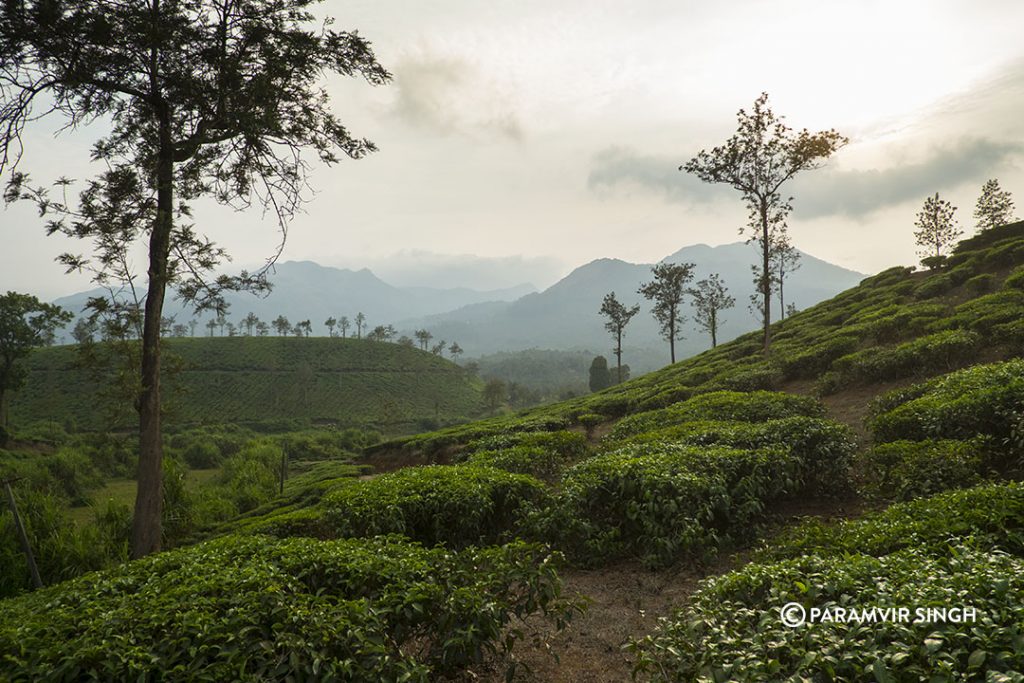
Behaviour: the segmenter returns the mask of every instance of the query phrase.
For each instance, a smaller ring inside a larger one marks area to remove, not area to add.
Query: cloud
[[[590,190],[597,193],[611,192],[623,189],[638,188],[662,195],[668,202],[709,202],[728,193],[723,186],[704,183],[691,174],[678,170],[682,159],[656,155],[643,155],[628,147],[611,147],[597,153],[594,157],[591,170],[588,176],[587,185]]]
[[[862,218],[878,210],[913,200],[921,200],[932,193],[950,190],[967,182],[980,185],[1024,150],[1024,145],[1014,142],[998,142],[983,138],[963,139],[952,145],[932,149],[926,158],[919,162],[882,169],[847,171],[836,169],[824,169],[807,173],[794,179],[790,193],[795,197],[795,214],[805,219],[833,215]]]
[[[843,170],[831,167],[808,172],[796,177],[786,190],[794,197],[795,214],[803,219],[834,215],[861,218],[881,209],[924,197],[937,191],[946,191],[970,181],[979,185],[1024,152],[1024,145],[1016,142],[1000,142],[983,138],[965,138],[949,146],[934,148],[919,162],[869,170]],[[588,188],[596,192],[607,192],[635,187],[662,196],[666,201],[685,203],[706,203],[727,195],[737,199],[736,191],[724,185],[710,185],[689,174],[678,171],[678,160],[652,155],[643,155],[627,148],[608,148],[595,156],[588,179]]]
[[[444,135],[459,134],[485,134],[515,141],[521,141],[524,134],[520,117],[511,103],[511,99],[496,82],[486,80],[470,62],[464,59],[427,54],[406,55],[394,68],[395,100],[391,112],[410,125],[425,128]]]

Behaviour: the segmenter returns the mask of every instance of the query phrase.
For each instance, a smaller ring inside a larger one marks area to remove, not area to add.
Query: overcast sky
[[[392,84],[379,88],[335,77],[327,83],[339,115],[354,133],[376,141],[381,151],[363,160],[318,168],[313,179],[319,194],[292,226],[283,258],[370,269],[399,284],[414,284],[428,265],[454,264],[448,277],[424,284],[500,287],[527,280],[544,287],[574,267],[601,256],[652,263],[688,244],[735,242],[746,215],[737,192],[700,183],[676,169],[698,151],[721,143],[735,130],[735,113],[767,90],[773,109],[795,128],[836,128],[852,140],[827,166],[794,181],[790,231],[798,248],[863,273],[915,262],[912,221],[924,198],[937,191],[957,205],[960,224],[971,233],[973,205],[984,180],[995,176],[1024,205],[1024,40],[1024,3],[1017,0],[758,1],[442,0],[428,3],[327,0],[323,6],[339,28],[356,29],[372,41],[379,59],[395,76]],[[0,211],[0,290],[15,289],[50,297],[86,288],[85,276],[64,276],[53,256],[84,246],[45,237],[39,220],[27,206]],[[58,121],[43,121],[31,131],[22,167],[37,180],[92,175],[87,152],[97,133],[87,128],[52,138]],[[239,266],[259,263],[276,245],[275,231],[255,212],[239,215],[200,206],[196,226],[230,250]],[[460,253],[490,257],[485,269],[461,267]]]

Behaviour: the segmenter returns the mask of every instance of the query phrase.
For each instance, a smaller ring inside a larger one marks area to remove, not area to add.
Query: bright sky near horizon
[[[735,242],[746,215],[737,192],[702,184],[676,169],[698,151],[722,142],[735,130],[735,113],[767,90],[774,110],[796,128],[836,128],[853,141],[825,167],[794,180],[790,231],[798,248],[863,273],[914,262],[913,221],[924,197],[937,191],[957,205],[960,225],[971,234],[973,205],[984,181],[995,176],[1015,197],[1024,216],[1024,96],[1024,3],[1013,0],[903,0],[844,2],[821,0],[730,0],[714,3],[685,0],[442,0],[430,3],[326,0],[321,9],[336,18],[335,28],[356,29],[373,42],[379,60],[395,75],[393,83],[380,89],[348,78],[327,81],[339,116],[354,133],[375,141],[381,150],[365,159],[316,169],[312,182],[319,193],[292,225],[283,259],[370,269],[398,284],[415,284],[417,268],[454,262],[452,255],[492,257],[490,273],[422,284],[497,287],[528,281],[544,287],[578,265],[602,256],[652,263],[688,244]],[[88,246],[45,236],[41,222],[28,206],[0,210],[0,287],[52,297],[88,288],[86,276],[64,276],[53,258],[62,251],[84,252]],[[53,138],[59,120],[37,121],[28,138],[22,167],[37,181],[90,176],[89,147],[100,131],[88,127]],[[197,209],[196,226],[227,248],[239,265],[257,264],[273,250],[278,236],[255,210],[241,215],[203,204]]]

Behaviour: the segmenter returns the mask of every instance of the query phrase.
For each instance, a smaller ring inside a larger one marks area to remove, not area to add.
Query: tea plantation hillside
[[[755,333],[654,373],[584,398],[390,441],[362,449],[380,475],[323,479],[205,529],[200,543],[11,599],[0,608],[0,676],[27,681],[55,671],[59,680],[241,679],[438,680],[460,675],[477,680],[821,681],[1024,681],[1024,635],[1020,620],[1024,570],[1024,358],[1024,222],[966,239],[941,267],[925,272],[895,267],[772,327],[774,343],[766,356]],[[875,607],[947,610],[922,621],[813,620],[814,610],[845,614]],[[568,595],[582,585],[592,599],[585,614]],[[793,608],[812,618],[788,623]]]
[[[1013,357],[1024,351],[1024,221],[987,231],[960,243],[942,267],[927,272],[898,266],[869,277],[853,288],[773,325],[770,354],[761,354],[761,333],[752,333],[655,372],[589,396],[523,411],[513,416],[496,418],[381,444],[371,451],[371,458],[398,451],[419,456],[426,462],[446,459],[451,451],[485,435],[516,431],[538,431],[576,427],[590,430],[633,414],[660,410],[696,395],[715,391],[791,390],[830,398],[848,393],[865,410],[870,396],[896,383],[932,376],[980,361]]]
[[[291,420],[332,423],[344,426],[369,424],[390,429],[409,429],[421,421],[428,424],[476,414],[481,410],[480,383],[449,361],[429,353],[395,344],[356,339],[275,337],[218,337],[167,340],[165,366],[181,368],[164,373],[170,424],[287,422]],[[73,345],[36,350],[27,360],[27,385],[11,400],[11,423],[17,425],[41,420],[72,421],[80,429],[107,428],[106,407],[124,424],[132,417],[131,409],[115,396],[105,399],[109,381],[98,382],[77,364],[78,355]]]

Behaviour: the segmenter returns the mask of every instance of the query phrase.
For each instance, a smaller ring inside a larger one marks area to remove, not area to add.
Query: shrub
[[[221,464],[222,458],[221,451],[213,441],[209,439],[199,439],[191,442],[182,452],[182,458],[189,467],[195,469],[204,469],[217,467]]]
[[[995,286],[995,276],[989,273],[984,273],[968,279],[965,284],[966,289],[972,294],[977,295],[986,293],[992,291]]]
[[[854,336],[838,336],[813,345],[793,355],[782,359],[781,364],[782,372],[787,379],[800,379],[816,377],[825,371],[835,359],[853,352],[859,344],[859,338]]]
[[[697,420],[727,420],[747,422],[755,422],[798,415],[819,416],[824,415],[824,407],[816,400],[810,397],[784,393],[763,391],[745,392],[719,391],[696,396],[678,404],[662,409],[629,416],[617,423],[610,434],[611,439],[620,439],[667,426]]]
[[[1024,483],[1003,483],[977,486],[969,489],[951,491],[925,498],[894,504],[881,511],[869,513],[860,519],[828,524],[815,520],[790,528],[757,553],[756,558],[762,560],[794,558],[814,553],[885,555],[903,549],[940,550],[956,539],[972,539],[980,546],[1024,556]]]
[[[937,378],[915,388],[884,395],[873,404],[868,424],[877,441],[940,439],[969,439],[979,435],[989,435],[1000,441],[1011,438],[1013,417],[1024,410],[1024,360],[1018,360],[975,366]]]
[[[913,292],[915,298],[920,299],[936,298],[945,294],[951,290],[956,286],[949,274],[947,273],[939,275],[932,275],[916,286]]]
[[[563,430],[551,432],[511,432],[487,437],[471,442],[465,452],[466,454],[480,450],[492,451],[513,448],[518,446],[541,449],[554,452],[568,460],[574,460],[583,457],[587,451],[587,442],[585,436],[576,432]]]
[[[1019,615],[1024,606],[1024,560],[960,545],[936,556],[913,548],[880,558],[857,555],[828,557],[812,556],[771,564],[754,564],[703,584],[684,611],[660,623],[658,630],[638,644],[637,671],[657,681],[829,680],[838,682],[926,680],[962,681],[971,680],[1010,681],[1024,666]],[[976,608],[977,620],[923,622],[894,620],[862,625],[856,621],[812,623],[789,629],[780,622],[780,608],[792,601],[805,607],[857,609],[936,606]]]
[[[337,537],[354,537],[398,533],[428,545],[443,544],[456,548],[495,542],[515,528],[528,508],[541,502],[546,494],[542,483],[530,476],[510,473],[491,467],[469,464],[454,466],[436,465],[404,469],[337,489],[326,494],[322,502],[325,523]]]
[[[1003,285],[1004,289],[1019,290],[1024,290],[1024,267],[1019,267],[1004,280]]]
[[[682,557],[710,557],[730,535],[741,536],[750,533],[752,522],[759,517],[766,502],[794,488],[799,468],[795,458],[780,450],[765,449],[756,452],[720,447],[701,447],[660,444],[649,447],[635,447],[585,460],[566,471],[562,488],[554,505],[539,522],[543,531],[559,539],[562,547],[580,563],[593,564],[628,556],[637,557],[648,566],[665,566]]]
[[[872,347],[837,359],[833,364],[833,368],[838,374],[837,383],[841,385],[857,382],[877,382],[900,378],[919,373],[929,373],[951,369],[968,360],[975,354],[981,343],[981,338],[977,333],[966,330],[945,330],[893,347]]]
[[[951,489],[969,487],[979,482],[984,471],[984,445],[982,441],[929,440],[925,441],[896,441],[875,446],[864,457],[866,488],[871,494],[887,499],[906,500],[936,493]]]
[[[538,547],[522,544],[457,553],[427,549],[390,539],[319,542],[306,539],[274,540],[263,537],[230,537],[184,549],[163,553],[8,602],[0,615],[0,678],[12,680],[435,680],[453,675],[489,652],[506,653],[517,639],[505,630],[511,620],[535,613],[564,617],[568,611],[554,567],[556,559]]]
[[[695,445],[719,445],[747,449],[774,447],[784,449],[799,461],[799,489],[815,494],[833,494],[847,488],[849,469],[856,446],[852,432],[846,427],[830,420],[801,416],[763,422],[754,423],[702,421],[687,423],[647,433],[633,439],[636,443],[681,443]]]
[[[937,255],[933,256],[929,256],[921,259],[921,264],[930,270],[936,270],[941,268],[946,264],[947,256],[943,255]]]
[[[477,451],[470,455],[467,462],[471,464],[485,465],[509,472],[532,475],[540,479],[551,481],[557,479],[568,462],[566,457],[557,451],[533,446],[516,446],[501,450],[489,450]]]

